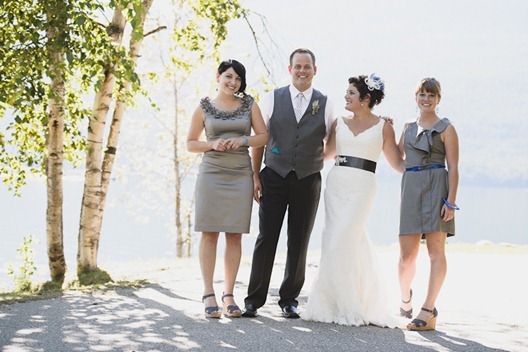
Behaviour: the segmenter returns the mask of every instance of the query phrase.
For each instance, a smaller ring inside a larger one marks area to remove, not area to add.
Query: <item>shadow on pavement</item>
[[[450,336],[440,331],[417,333],[371,326],[363,327],[353,327],[286,319],[281,316],[277,305],[269,304],[259,311],[259,317],[251,319],[245,318],[208,320],[203,317],[201,301],[186,296],[194,296],[194,291],[183,286],[178,288],[179,294],[158,284],[152,284],[140,289],[121,289],[111,292],[91,295],[76,293],[54,299],[9,305],[0,307],[0,345],[2,351],[189,351],[197,350],[210,351],[362,351],[506,351],[487,347],[472,340]]]

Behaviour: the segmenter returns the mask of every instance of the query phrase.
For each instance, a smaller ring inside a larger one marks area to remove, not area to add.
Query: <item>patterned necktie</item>
[[[303,93],[300,93],[296,96],[295,101],[295,106],[294,110],[297,121],[298,123],[302,117],[303,113],[304,113],[303,108],[303,101],[304,97]]]

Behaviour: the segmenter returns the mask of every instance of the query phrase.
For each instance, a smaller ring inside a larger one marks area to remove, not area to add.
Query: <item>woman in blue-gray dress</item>
[[[459,156],[458,137],[455,129],[449,120],[438,116],[436,110],[441,98],[441,85],[435,78],[426,78],[421,80],[416,90],[416,100],[420,113],[416,121],[405,125],[399,144],[400,149],[405,155],[405,171],[402,179],[400,221],[400,246],[399,277],[402,299],[400,310],[402,316],[412,318],[412,307],[411,303],[412,293],[411,286],[416,270],[416,261],[421,239],[425,238],[430,259],[430,270],[429,283],[426,298],[417,316],[406,326],[410,330],[435,330],[437,313],[435,303],[445,278],[447,269],[445,250],[446,236],[454,236],[455,230],[454,214],[458,208],[455,203],[458,185],[458,162]]]
[[[246,84],[245,67],[236,60],[229,60],[221,63],[217,71],[218,93],[214,99],[203,98],[193,114],[187,140],[187,149],[191,152],[203,153],[195,188],[195,231],[202,232],[199,251],[199,257],[204,287],[203,301],[205,305],[205,316],[209,318],[220,318],[222,314],[216,300],[213,284],[213,278],[216,260],[216,251],[219,233],[223,231],[226,235],[226,245],[224,259],[225,272],[224,291],[222,296],[223,312],[228,317],[240,317],[241,311],[234,301],[233,292],[241,256],[241,241],[242,233],[249,233],[251,212],[253,199],[253,174],[248,147],[262,147],[267,141],[267,131],[259,108],[252,97],[244,94]],[[199,140],[205,129],[206,140]],[[254,135],[250,135],[253,128]]]

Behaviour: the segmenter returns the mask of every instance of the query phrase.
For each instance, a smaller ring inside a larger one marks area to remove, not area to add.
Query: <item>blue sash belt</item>
[[[414,172],[433,169],[445,168],[445,166],[441,164],[431,164],[429,165],[423,166],[419,166],[407,168],[405,168],[405,171],[414,171]]]
[[[375,173],[376,167],[376,162],[369,160],[361,158],[351,156],[341,155],[337,155],[335,165],[338,166],[345,166],[362,169],[370,172]]]

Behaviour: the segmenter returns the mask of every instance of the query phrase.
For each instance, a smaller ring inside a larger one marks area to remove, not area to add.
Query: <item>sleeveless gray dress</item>
[[[405,171],[402,178],[401,191],[400,224],[400,235],[411,234],[423,234],[433,232],[446,232],[448,236],[455,236],[455,223],[454,218],[448,222],[441,221],[441,210],[443,203],[442,199],[448,197],[448,172],[444,167],[419,171]],[[446,117],[436,123],[430,130],[421,130],[416,122],[410,123],[407,128],[404,136],[405,168],[436,164],[445,165],[445,147],[440,135],[451,123]]]
[[[253,174],[247,145],[237,149],[220,152],[213,150],[203,153],[195,188],[195,232],[216,232],[249,233],[253,194]],[[244,135],[249,136],[251,131],[251,109],[254,99],[247,95],[242,98],[242,104],[238,109],[231,111],[223,111],[214,107],[208,97],[201,99],[200,105],[204,112],[204,118],[205,132],[207,141],[223,138],[239,137]]]

